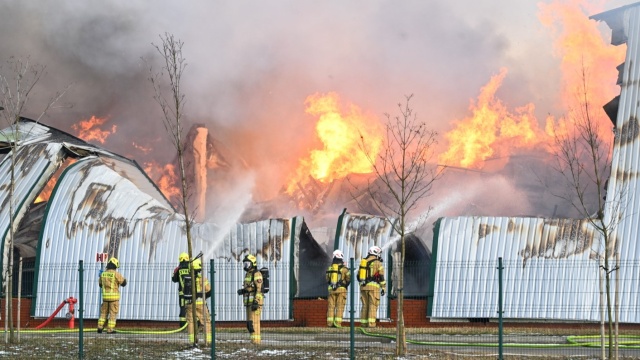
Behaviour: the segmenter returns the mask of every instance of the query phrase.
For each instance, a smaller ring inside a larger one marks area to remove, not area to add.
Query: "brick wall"
[[[272,321],[264,322],[265,326],[272,327],[325,327],[328,303],[326,299],[293,299],[293,321]],[[429,322],[426,316],[426,300],[405,299],[405,326],[412,327],[428,326]],[[21,328],[34,328],[43,323],[47,319],[34,319],[30,317],[31,299],[27,298],[21,300],[20,313],[20,322]],[[166,323],[154,322],[120,320],[118,323],[127,326],[162,326],[166,327]],[[391,300],[391,321],[382,321],[377,325],[383,327],[394,327],[396,322],[396,300]],[[46,327],[68,327],[70,321],[66,319],[54,319]],[[219,322],[216,326],[225,327],[246,327],[245,322]],[[5,300],[0,299],[0,328],[4,328],[4,318]],[[18,300],[13,298],[14,325],[17,325]],[[95,318],[84,322],[84,327],[96,327],[96,322]],[[68,304],[59,311],[63,314],[68,313]],[[359,308],[356,312],[356,326],[359,326]],[[342,325],[349,326],[349,319],[346,318]],[[75,318],[75,327],[79,327],[79,320]],[[76,318],[77,316],[77,305],[76,307]]]
[[[293,299],[293,312],[294,320],[276,321],[263,321],[263,327],[326,327],[326,315],[328,303],[326,299]],[[405,299],[404,318],[406,327],[437,327],[441,328],[465,326],[470,327],[498,327],[497,322],[481,323],[457,322],[453,323],[443,322],[430,322],[426,316],[427,306],[426,300],[420,299]],[[20,313],[20,327],[24,329],[32,329],[43,323],[47,319],[34,319],[29,316],[31,305],[31,299],[26,298],[21,300]],[[177,321],[172,323],[151,321],[134,321],[118,320],[119,326],[148,327],[167,328],[167,326],[177,326]],[[545,327],[573,329],[589,329],[597,332],[599,325],[595,323],[544,323]],[[381,327],[396,327],[396,300],[390,300],[390,313],[391,321],[382,321],[377,324]],[[69,319],[56,319],[47,324],[46,328],[69,328]],[[243,322],[217,322],[215,327],[226,328],[244,328],[247,323]],[[514,322],[504,323],[512,328],[521,328],[539,327],[541,323]],[[4,328],[5,310],[5,300],[0,298],[0,328]],[[18,325],[18,300],[13,298],[14,327]],[[624,330],[640,330],[640,324],[620,324],[620,328]],[[84,328],[96,328],[96,319],[84,320]],[[68,310],[68,304],[60,312],[65,315]],[[79,327],[79,321],[76,317],[74,324],[75,329]],[[343,326],[349,326],[349,319],[345,319]],[[359,319],[359,308],[356,315]],[[356,320],[356,326],[361,325]]]
[[[326,327],[326,316],[328,304],[327,299],[311,299],[307,300],[299,299],[294,299],[294,326],[321,327]],[[404,318],[406,327],[417,327],[426,326],[430,323],[427,317],[427,301],[423,299],[404,299]],[[390,307],[390,311],[391,321],[385,321],[379,322],[377,326],[386,327],[395,327],[397,316],[397,300],[391,300]],[[359,327],[359,304],[357,304],[355,324]],[[342,326],[349,326],[349,319],[344,319]]]
[[[325,299],[294,299],[293,308],[295,326],[310,327],[326,327],[326,323],[328,305],[328,301]]]

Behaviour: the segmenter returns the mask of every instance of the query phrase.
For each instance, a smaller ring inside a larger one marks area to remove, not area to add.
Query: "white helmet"
[[[333,256],[334,258],[343,259],[344,257],[343,252],[340,250],[338,249],[333,252]]]
[[[369,249],[368,253],[377,257],[380,257],[382,251],[380,247],[376,246],[371,246]]]

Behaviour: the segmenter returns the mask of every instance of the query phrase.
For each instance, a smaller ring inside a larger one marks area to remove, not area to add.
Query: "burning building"
[[[620,95],[604,106],[605,113],[614,121],[615,135],[610,177],[608,181],[605,208],[605,222],[616,224],[606,245],[600,232],[586,219],[569,219],[530,217],[443,217],[436,222],[433,249],[434,254],[429,309],[429,316],[440,319],[473,318],[497,318],[498,272],[494,270],[499,258],[509,265],[509,284],[505,290],[508,296],[504,317],[514,319],[601,321],[604,316],[599,312],[603,305],[598,291],[602,277],[604,246],[609,246],[610,262],[625,264],[611,274],[620,279],[620,289],[616,291],[620,309],[634,309],[637,305],[638,282],[623,280],[635,278],[640,251],[637,239],[640,230],[637,211],[639,199],[637,195],[640,184],[638,178],[638,117],[637,94],[639,90],[640,28],[640,2],[592,16],[593,20],[605,22],[612,31],[611,45],[627,45],[624,63],[618,67],[617,84],[621,87]],[[640,316],[636,311],[620,311],[620,323],[640,323]],[[490,268],[473,264],[492,264]],[[471,264],[459,268],[456,264]]]
[[[153,291],[144,286],[146,272],[139,269],[175,263],[177,254],[187,250],[183,216],[175,211],[172,205],[136,162],[83,141],[71,135],[27,119],[22,120],[2,131],[0,141],[8,152],[0,165],[0,183],[4,184],[0,193],[3,205],[0,216],[3,236],[2,268],[6,269],[19,258],[35,263],[34,286],[23,294],[32,297],[31,316],[44,317],[50,315],[60,301],[54,294],[74,294],[78,290],[74,281],[58,281],[58,279],[77,279],[77,268],[69,265],[82,260],[88,275],[84,280],[84,288],[93,288],[102,261],[111,256],[118,257],[121,264],[127,264],[130,283],[138,287],[127,295],[133,304],[147,304],[156,302],[157,293],[171,293],[175,290],[168,271],[158,272]],[[256,254],[260,265],[268,267],[278,282],[273,283],[270,297],[279,296],[265,310],[264,320],[291,319],[292,296],[303,296],[308,284],[316,288],[323,277],[309,281],[311,276],[297,272],[302,268],[296,265],[316,259],[327,260],[327,255],[316,243],[301,217],[260,220],[223,229],[212,223],[194,223],[192,229],[193,253],[202,252],[205,265],[211,259],[226,265],[220,271],[223,279],[236,279],[239,275],[242,258],[249,253]],[[136,307],[126,304],[121,310],[121,319],[167,320],[178,306],[177,297],[173,296],[153,307]],[[235,289],[216,293],[216,302],[223,305],[230,301],[223,294],[233,294],[240,281],[226,283]],[[219,313],[218,320],[238,320],[243,317],[242,311]],[[98,302],[98,292],[87,292],[85,302]],[[98,317],[97,306],[86,310],[86,318]],[[45,194],[50,179],[54,179],[55,185],[49,194]],[[298,286],[297,281],[307,276],[306,284]],[[15,231],[15,238],[11,239],[10,225]]]

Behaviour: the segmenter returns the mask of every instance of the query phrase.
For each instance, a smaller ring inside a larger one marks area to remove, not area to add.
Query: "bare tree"
[[[5,300],[5,342],[14,342],[13,308],[13,259],[15,234],[19,225],[15,219],[16,201],[14,194],[15,190],[17,154],[22,144],[20,139],[28,135],[28,129],[21,128],[20,123],[21,114],[26,113],[28,103],[34,92],[34,88],[45,74],[45,67],[31,62],[29,57],[23,58],[10,57],[4,66],[0,64],[0,117],[4,122],[5,130],[0,130],[0,136],[7,139],[8,148],[0,149],[0,151],[9,153],[10,169],[10,181],[8,193],[9,230],[7,236],[3,253],[8,255],[3,261]],[[57,93],[44,105],[44,109],[36,119],[37,123],[46,113],[64,94],[68,88],[68,86],[62,91]],[[7,326],[9,330],[7,339]]]
[[[617,350],[617,306],[615,310],[616,333],[613,332],[614,317],[612,313],[611,284],[611,274],[619,268],[619,260],[618,247],[612,235],[616,227],[624,217],[625,209],[626,187],[621,187],[613,193],[607,193],[607,183],[610,176],[612,151],[611,142],[603,135],[600,124],[609,120],[598,117],[591,108],[589,97],[588,73],[583,66],[580,86],[577,92],[579,107],[571,113],[569,125],[561,131],[557,128],[554,137],[556,147],[554,168],[561,174],[567,185],[567,193],[554,195],[570,203],[573,208],[590,223],[599,235],[601,240],[599,255],[605,284],[604,291],[606,298],[606,316],[608,320],[608,339],[609,347],[608,358],[612,359],[612,352],[615,344]],[[611,259],[615,259],[615,265],[611,264]],[[604,213],[607,208],[611,213]],[[604,337],[604,328],[601,333]]]
[[[358,189],[357,185],[351,184],[358,190],[363,190],[374,206],[392,225],[395,232],[399,235],[400,247],[400,264],[396,267],[398,283],[396,289],[397,302],[396,355],[401,357],[407,351],[404,321],[404,278],[403,274],[405,261],[405,238],[408,234],[409,216],[418,207],[420,200],[428,196],[435,181],[441,177],[444,168],[433,164],[431,160],[434,154],[434,148],[437,143],[437,132],[428,129],[425,123],[418,120],[409,104],[413,95],[405,96],[406,102],[398,104],[400,115],[393,117],[386,113],[386,136],[379,154],[373,154],[367,146],[368,140],[361,135],[361,149],[374,169],[375,179],[368,181],[365,189]],[[425,219],[431,207],[421,216]]]
[[[189,259],[194,259],[193,254],[191,231],[194,218],[188,208],[188,202],[191,195],[185,171],[185,146],[183,142],[185,96],[181,86],[182,76],[187,64],[182,52],[183,42],[176,38],[171,34],[160,35],[161,45],[152,44],[164,60],[164,65],[160,73],[154,73],[151,67],[149,80],[152,84],[155,91],[154,98],[161,108],[163,113],[163,124],[176,150],[179,163],[179,174],[181,181],[181,196],[179,210],[184,217],[186,235]],[[165,71],[167,75],[170,95],[166,97],[163,89],[162,80],[165,76]],[[192,324],[197,325],[196,302],[192,300]],[[196,281],[191,281],[191,293],[196,295]],[[190,266],[191,279],[195,279],[194,268]],[[198,344],[197,331],[194,331],[194,342]]]

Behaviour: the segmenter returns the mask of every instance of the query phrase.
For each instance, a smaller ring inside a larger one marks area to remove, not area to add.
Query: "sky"
[[[103,128],[114,132],[99,145],[143,163],[166,164],[175,158],[161,121],[162,115],[147,77],[161,69],[160,57],[153,45],[161,44],[161,35],[171,34],[183,42],[183,54],[187,63],[183,79],[187,123],[206,125],[214,137],[251,169],[232,194],[254,192],[254,198],[265,199],[278,193],[300,158],[319,142],[314,137],[314,119],[305,113],[305,99],[314,94],[336,92],[345,104],[353,104],[381,120],[410,94],[416,115],[434,130],[444,134],[452,129],[455,120],[468,116],[469,106],[484,85],[503,68],[509,70],[496,96],[511,108],[533,103],[539,120],[550,114],[559,116],[563,111],[560,96],[561,60],[553,44],[553,33],[540,22],[541,4],[565,3],[583,11],[585,17],[635,1],[562,1],[498,0],[468,1],[379,0],[329,1],[286,0],[267,2],[231,1],[98,1],[72,0],[51,2],[0,0],[0,60],[5,61],[11,56],[27,58],[46,67],[46,76],[40,81],[24,116],[37,117],[48,97],[70,85],[63,98],[41,121],[73,134],[73,125],[94,116],[107,119]],[[510,194],[506,205],[484,213],[525,213],[533,210],[517,186],[498,176],[470,186],[460,179],[451,179],[449,184],[459,184],[465,190],[495,188]],[[491,202],[470,193],[459,206]],[[462,190],[445,199],[437,198],[439,208],[461,196]],[[602,25],[603,36],[610,36]],[[522,199],[516,207],[513,199]]]

